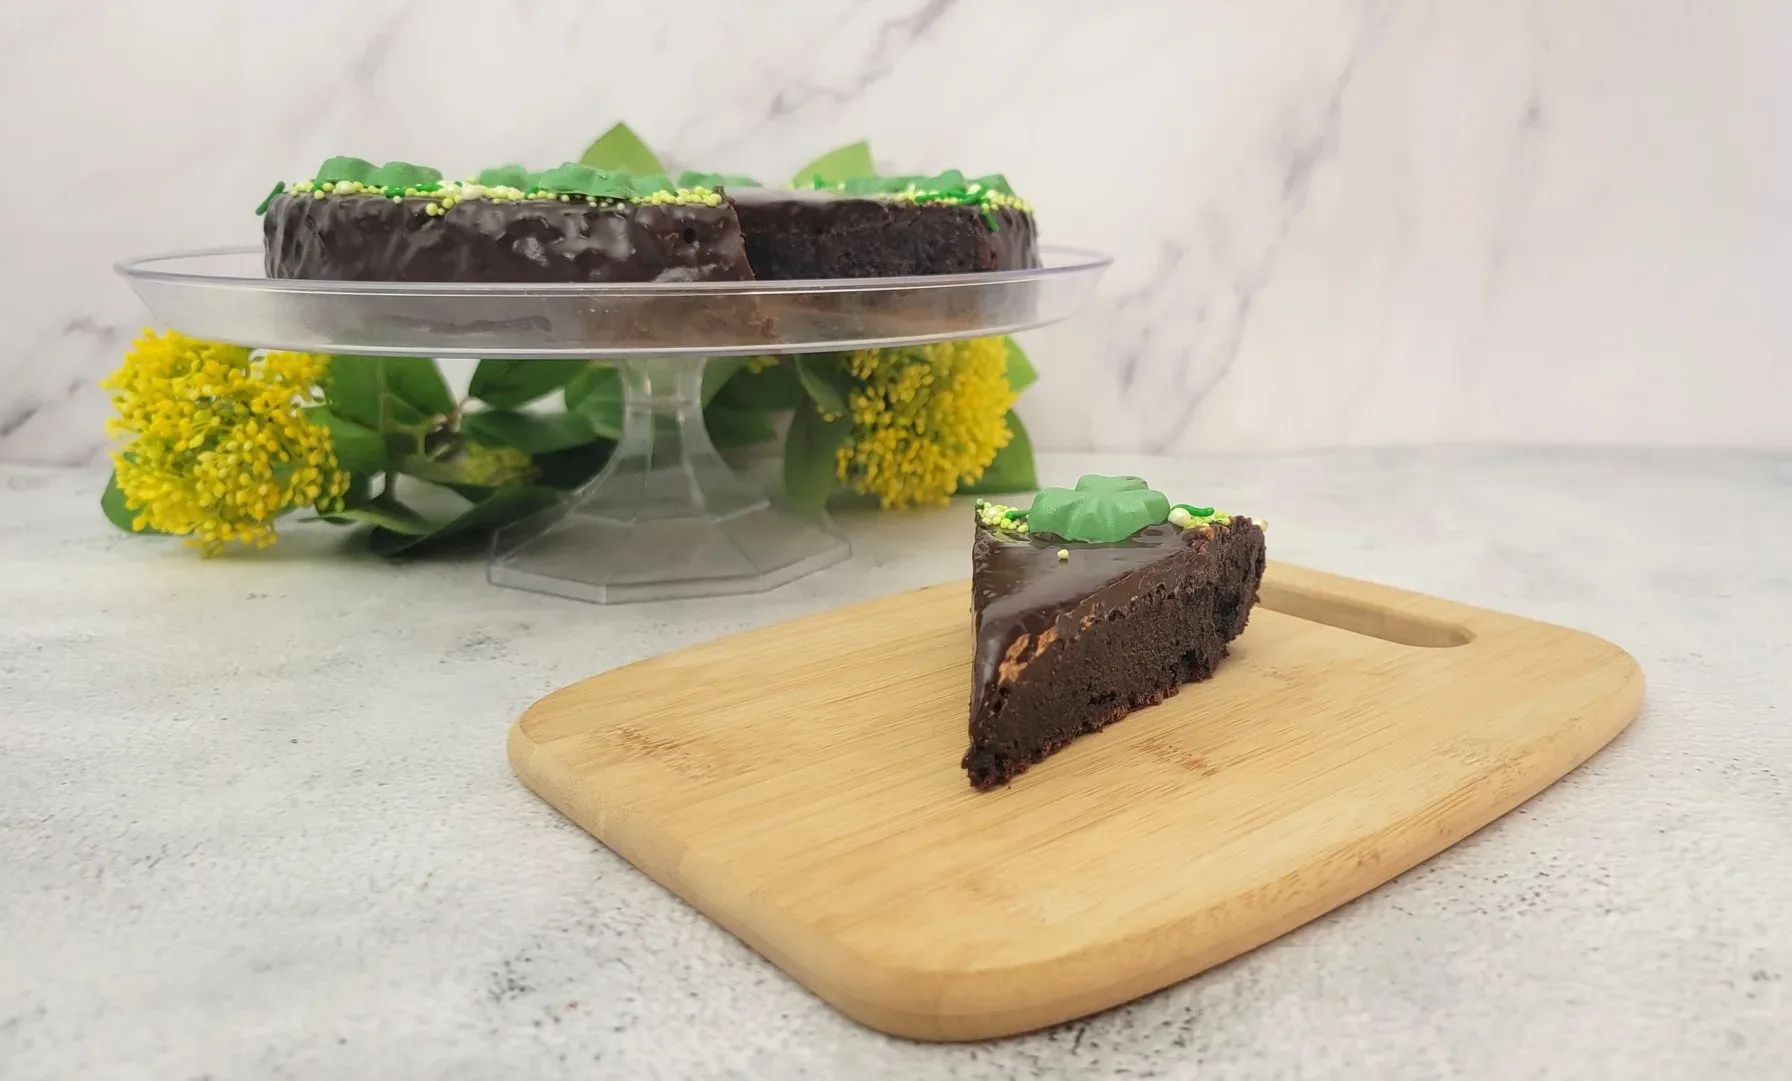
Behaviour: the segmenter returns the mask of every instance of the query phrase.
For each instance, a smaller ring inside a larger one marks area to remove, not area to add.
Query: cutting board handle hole
[[[1260,590],[1258,604],[1267,609],[1285,615],[1402,645],[1426,648],[1449,648],[1468,644],[1474,640],[1474,633],[1463,626],[1371,604],[1355,599],[1285,587],[1265,580]]]

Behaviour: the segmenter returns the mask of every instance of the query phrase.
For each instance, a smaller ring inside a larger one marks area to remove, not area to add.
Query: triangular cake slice
[[[1262,523],[1203,507],[1171,504],[1137,477],[1084,476],[1075,489],[1044,489],[1026,510],[979,501],[972,554],[975,643],[969,748],[963,762],[974,788],[996,788],[1075,739],[1174,694],[1187,682],[1208,679],[1245,627],[1264,571],[1265,545]]]

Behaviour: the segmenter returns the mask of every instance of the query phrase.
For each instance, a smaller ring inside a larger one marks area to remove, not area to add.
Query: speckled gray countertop
[[[851,1024],[539,802],[508,771],[503,736],[519,710],[548,690],[627,661],[804,613],[964,575],[963,511],[851,518],[859,558],[768,595],[606,609],[492,588],[469,561],[397,566],[331,555],[337,540],[317,526],[260,555],[203,562],[171,543],[114,534],[97,513],[95,475],[0,466],[0,1078],[1006,1078],[1028,1072],[1163,1078],[1786,1078],[1792,1056],[1792,455],[1686,452],[1405,450],[1172,462],[1116,457],[1047,458],[1048,482],[1090,471],[1142,473],[1165,488],[1270,518],[1276,557],[1584,628],[1630,649],[1650,679],[1644,715],[1606,751],[1531,803],[1402,878],[1250,955],[1137,1003],[1041,1034],[967,1047],[908,1044]]]

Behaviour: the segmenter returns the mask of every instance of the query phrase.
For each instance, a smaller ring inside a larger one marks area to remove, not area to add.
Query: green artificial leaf
[[[1005,419],[1012,433],[1012,440],[1000,450],[976,482],[959,490],[963,494],[1004,494],[1030,491],[1037,488],[1035,458],[1028,433],[1017,414],[1010,410]]]
[[[562,491],[577,489],[595,477],[607,463],[615,447],[614,441],[607,439],[596,439],[591,442],[562,450],[534,455],[538,483]]]
[[[1012,337],[1008,337],[1003,339],[1007,354],[1006,377],[1012,391],[1019,393],[1032,385],[1038,380],[1038,374],[1024,351]]]
[[[385,362],[388,391],[427,416],[437,416],[449,413],[455,408],[455,398],[444,377],[433,360],[417,357],[387,357]]]
[[[705,410],[705,426],[717,450],[729,450],[768,442],[776,438],[776,431],[761,412],[738,411],[718,406]]]
[[[516,409],[565,386],[589,366],[588,362],[580,360],[502,360],[486,359],[480,361],[472,375],[468,394],[495,408]]]
[[[306,416],[314,423],[325,427],[330,433],[333,448],[340,467],[352,473],[366,474],[381,471],[386,467],[388,456],[385,441],[378,432],[339,416],[328,404],[307,409]]]
[[[148,532],[148,530],[138,530],[133,528],[133,524],[139,512],[129,509],[126,505],[125,497],[118,485],[117,474],[114,470],[109,478],[101,497],[101,508],[108,521],[118,528],[126,532]]]
[[[707,362],[703,371],[701,389],[701,400],[706,405],[712,401],[720,390],[744,368],[749,358],[736,356],[711,358]]]
[[[617,170],[637,175],[665,173],[664,167],[652,150],[624,123],[618,122],[589,145],[579,159],[579,164],[606,170]]]
[[[843,183],[848,179],[875,175],[876,170],[868,143],[862,140],[828,152],[798,170],[792,178],[792,187],[832,187]]]
[[[425,534],[409,534],[396,530],[377,528],[368,536],[368,550],[386,557],[419,556],[485,539],[495,530],[557,505],[562,499],[561,492],[538,486],[516,486],[497,489],[490,495]]]
[[[564,398],[567,409],[582,417],[595,435],[614,440],[620,438],[623,419],[623,389],[618,369],[609,365],[590,365],[583,371],[574,376],[565,387]]]
[[[434,360],[417,357],[385,357],[342,354],[331,357],[326,399],[337,415],[384,434],[427,426],[432,418],[451,412],[455,406],[454,397]]]
[[[1149,488],[1143,479],[1127,476],[1085,475],[1078,480],[1075,489],[1052,487],[1039,491],[1027,516],[1029,532],[1052,534],[1067,540],[1101,543],[1120,542],[1146,526],[1166,521],[1171,506],[1163,494]]]
[[[470,476],[464,458],[449,460],[437,460],[416,453],[401,457],[395,470],[402,475],[446,488],[467,500],[476,502],[487,497],[507,480]],[[508,478],[513,482],[521,482],[521,478]]]
[[[392,395],[387,384],[386,357],[355,355],[336,355],[331,357],[325,399],[336,415],[382,433],[422,425],[426,419],[422,412]]]
[[[756,371],[749,370],[741,372],[723,386],[714,399],[715,404],[737,410],[768,412],[794,409],[806,395],[793,364],[779,363],[774,366]]]
[[[332,513],[320,516],[323,520],[336,524],[363,524],[375,526],[380,530],[412,537],[422,537],[434,532],[437,526],[421,514],[390,495],[382,495],[363,504],[346,507]]]
[[[831,420],[824,420],[813,402],[805,401],[795,410],[786,443],[783,470],[784,485],[788,499],[798,507],[820,509],[839,486],[836,470],[836,452],[851,430],[851,419],[843,415]]]
[[[488,409],[466,415],[462,419],[462,432],[472,441],[490,446],[508,446],[532,455],[569,448],[590,442],[599,436],[584,416],[576,413],[541,413]]]
[[[848,413],[852,378],[840,354],[799,354],[795,359],[795,371],[802,387],[824,416],[839,416]]]
[[[343,497],[344,505],[361,505],[369,501],[371,497],[372,478],[366,474],[352,474],[350,479],[348,488]]]

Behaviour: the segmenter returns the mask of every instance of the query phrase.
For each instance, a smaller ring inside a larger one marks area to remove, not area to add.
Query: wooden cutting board
[[[974,794],[958,764],[966,743],[971,627],[967,584],[939,586],[809,617],[626,666],[561,690],[533,705],[510,731],[509,754],[519,776],[551,804],[852,1018],[892,1034],[943,1040],[995,1037],[1070,1019],[1146,994],[1253,948],[1396,876],[1519,804],[1582,762],[1625,726],[1641,706],[1644,677],[1629,655],[1600,638],[1520,618],[1289,566],[1272,565],[1250,625],[1214,678],[1073,744],[998,792]]]

